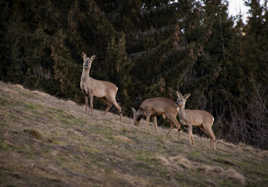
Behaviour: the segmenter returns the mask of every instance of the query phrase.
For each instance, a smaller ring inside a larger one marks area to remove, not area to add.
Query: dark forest
[[[228,0],[222,0],[118,0],[67,0],[63,1],[43,0],[10,0],[0,2],[0,36],[1,40],[0,47],[0,80],[7,82],[19,84],[31,89],[37,89],[61,98],[68,99],[84,105],[84,98],[79,86],[83,60],[80,53],[84,51],[90,56],[95,54],[96,58],[92,65],[91,76],[96,79],[110,81],[119,87],[117,99],[122,107],[124,116],[132,117],[131,107],[137,108],[143,100],[152,97],[161,96],[176,99],[176,90],[186,93],[192,93],[186,108],[208,110],[215,118],[214,129],[217,139],[223,139],[236,143],[242,142],[266,149],[268,144],[268,0],[262,3],[258,0],[245,0],[245,4],[249,9],[249,16],[246,22],[242,20],[242,16],[232,17],[228,15]],[[103,110],[105,105],[98,99],[94,99],[94,107]],[[159,125],[169,125],[163,120]],[[200,133],[198,129],[194,128],[195,133]],[[113,108],[113,112],[118,112]]]

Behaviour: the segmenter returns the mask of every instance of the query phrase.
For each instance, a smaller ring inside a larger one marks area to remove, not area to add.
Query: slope
[[[120,123],[119,116],[111,113],[104,115],[103,111],[95,110],[93,115],[86,114],[83,107],[71,101],[62,100],[39,91],[33,91],[26,89],[19,85],[6,84],[0,81],[0,186],[136,186],[259,186],[265,186],[268,182],[268,152],[242,144],[236,145],[218,140],[216,152],[209,150],[209,139],[202,137],[194,136],[196,142],[193,147],[189,146],[187,133],[181,133],[179,137],[174,130],[170,136],[166,137],[167,129],[159,127],[158,132],[143,122],[137,127],[132,124],[132,120],[125,117]]]

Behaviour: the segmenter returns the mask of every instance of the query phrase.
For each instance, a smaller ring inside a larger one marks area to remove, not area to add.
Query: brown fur
[[[177,108],[178,112],[180,121],[183,125],[187,125],[188,126],[189,140],[190,144],[194,144],[192,132],[192,126],[197,126],[207,135],[211,138],[211,148],[213,145],[214,151],[216,148],[216,140],[212,127],[214,121],[214,117],[208,112],[203,110],[191,110],[185,109],[185,105],[187,100],[190,96],[190,94],[187,94],[183,96],[180,92],[177,91],[177,100],[176,104],[179,106]]]
[[[132,107],[133,113],[133,121],[135,125],[138,125],[141,116],[146,116],[146,120],[149,124],[150,118],[152,116],[153,116],[155,129],[157,129],[157,115],[163,115],[161,116],[165,119],[166,117],[169,121],[171,125],[170,130],[173,126],[177,127],[178,131],[180,130],[180,124],[177,120],[177,114],[176,103],[172,100],[167,98],[161,97],[154,97],[156,98],[151,98],[144,100],[137,111],[133,108]]]
[[[116,107],[120,114],[120,121],[122,117],[121,110],[121,108],[117,102],[116,99],[116,95],[118,90],[117,86],[110,82],[101,80],[97,80],[93,78],[89,75],[92,63],[95,58],[95,54],[90,58],[88,58],[86,54],[82,51],[83,63],[83,71],[81,76],[80,87],[85,96],[85,107],[86,113],[88,110],[88,97],[90,100],[90,109],[92,113],[93,111],[93,102],[94,96],[98,97],[99,98],[103,98],[105,102],[107,105],[105,112],[108,112],[112,106],[113,105]]]

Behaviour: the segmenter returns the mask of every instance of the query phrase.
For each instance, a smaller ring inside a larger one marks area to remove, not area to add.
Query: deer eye
[[[177,99],[177,102],[176,103],[178,104],[183,102],[183,100],[181,99]]]

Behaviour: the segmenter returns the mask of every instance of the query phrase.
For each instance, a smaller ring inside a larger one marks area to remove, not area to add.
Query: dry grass
[[[108,186],[243,186],[265,186],[268,182],[268,152],[243,144],[235,145],[222,140],[218,140],[216,152],[210,150],[209,142],[207,138],[195,136],[195,145],[191,147],[188,143],[188,135],[182,132],[179,137],[176,132],[172,132],[170,136],[166,137],[167,129],[159,127],[158,132],[143,122],[137,127],[132,125],[131,119],[125,117],[119,122],[119,116],[111,113],[104,115],[103,111],[95,110],[93,115],[86,114],[83,107],[71,101],[62,100],[39,91],[30,91],[19,85],[13,85],[0,82],[0,186]]]

